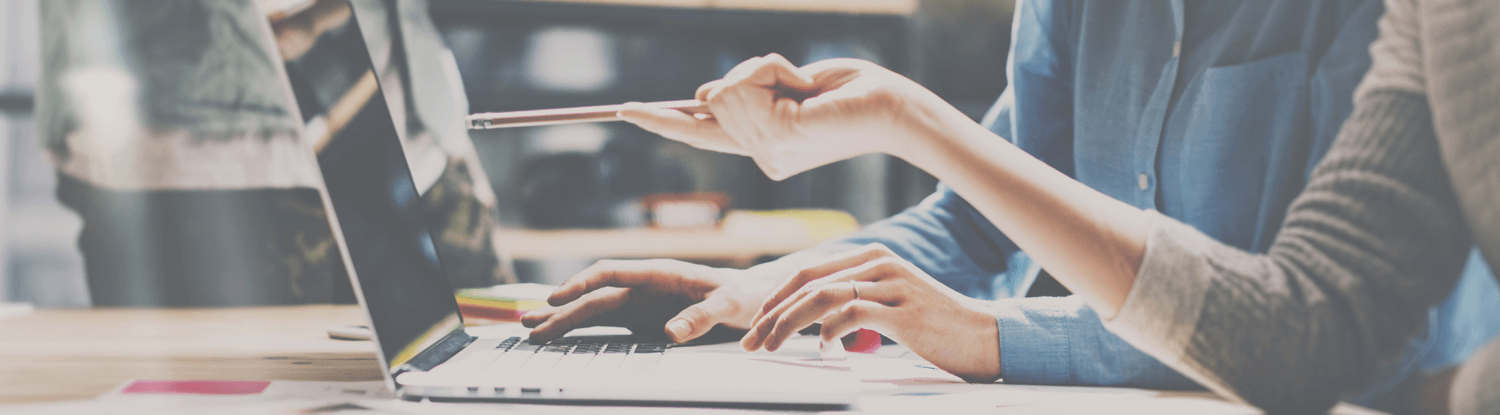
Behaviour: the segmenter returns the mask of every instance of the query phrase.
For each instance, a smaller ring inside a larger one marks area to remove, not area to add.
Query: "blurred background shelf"
[[[714,9],[737,10],[765,10],[789,12],[821,12],[875,14],[910,15],[916,8],[918,1],[914,0],[528,0],[535,1],[557,3],[581,3],[585,4]]]
[[[731,211],[722,225],[716,228],[681,230],[648,228],[624,229],[507,230],[501,235],[503,247],[517,260],[569,260],[597,258],[667,258],[694,261],[741,268],[750,266],[763,259],[777,257],[813,247],[829,239],[858,230],[858,224],[846,213],[834,211],[758,212]]]
[[[700,84],[718,78],[744,59],[776,52],[799,64],[837,57],[868,59],[911,77],[977,120],[1005,87],[1005,66],[1013,1],[1000,0],[431,0],[431,17],[452,50],[472,111],[499,111],[689,98]],[[801,236],[739,237],[700,232],[666,233],[640,228],[621,207],[642,194],[669,192],[714,192],[729,195],[732,209],[832,209],[846,212],[864,225],[911,207],[932,192],[937,181],[899,160],[881,155],[865,156],[816,169],[781,182],[768,180],[749,159],[698,150],[660,138],[622,122],[582,126],[483,131],[472,136],[501,208],[505,242],[524,281],[557,282],[600,258],[664,256],[741,267],[826,240]],[[55,200],[56,174],[38,143],[32,113],[39,57],[37,0],[0,1],[0,236],[0,301],[32,302],[41,307],[89,305],[76,244],[79,219]],[[585,173],[584,182],[564,187],[563,204],[534,210],[575,216],[574,225],[555,230],[533,230],[522,209],[537,196],[526,191],[536,167],[566,159],[584,165],[553,169]]]

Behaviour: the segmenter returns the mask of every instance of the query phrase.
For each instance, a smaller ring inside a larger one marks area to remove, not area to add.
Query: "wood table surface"
[[[330,340],[325,333],[329,325],[364,325],[365,319],[357,306],[311,305],[301,306],[212,309],[77,309],[39,310],[32,314],[0,320],[0,393],[0,405],[87,399],[103,394],[131,379],[275,380],[356,381],[381,380],[373,342]]]
[[[326,335],[327,326],[364,324],[364,317],[356,306],[310,305],[302,306],[213,309],[87,309],[41,310],[29,315],[0,319],[0,413],[6,405],[91,399],[108,392],[132,379],[228,380],[376,381],[382,378],[372,342],[330,340]],[[1082,401],[1082,407],[1056,406],[1091,413],[1130,412],[1147,413],[1166,408],[1173,412],[1194,413],[1255,414],[1256,409],[1230,404],[1207,392],[1142,392],[1150,393],[1149,399]],[[1037,387],[999,384],[986,387],[998,389],[1019,388],[1050,392],[1078,391],[1080,398],[1092,397],[1104,388]],[[1375,412],[1343,403],[1331,413],[1366,415]],[[529,411],[576,413],[578,408],[526,405]],[[955,388],[974,388],[980,385],[955,384]],[[619,408],[598,407],[598,414]]]

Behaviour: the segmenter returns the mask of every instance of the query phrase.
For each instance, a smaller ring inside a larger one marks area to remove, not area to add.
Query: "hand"
[[[547,300],[553,307],[531,311],[522,317],[523,325],[532,329],[531,338],[535,341],[548,341],[562,336],[574,328],[593,326],[624,326],[639,334],[663,330],[675,342],[685,342],[701,336],[717,324],[743,329],[748,327],[755,306],[774,285],[777,274],[765,265],[747,270],[722,269],[672,260],[648,260],[626,261],[605,260],[597,263],[563,283]]]
[[[797,331],[816,322],[822,322],[821,335],[824,342],[832,342],[860,328],[873,329],[905,345],[936,366],[969,381],[992,381],[1000,376],[998,330],[995,319],[982,301],[966,297],[935,280],[882,245],[871,244],[805,268],[778,288],[764,303],[741,344],[747,352],[762,348],[772,352]]]
[[[709,82],[698,89],[696,98],[710,107],[714,117],[701,119],[682,112],[628,104],[619,117],[657,134],[704,149],[748,156],[772,179],[781,180],[815,167],[865,154],[881,152],[898,155],[912,138],[926,135],[914,127],[935,113],[957,112],[932,93],[910,80],[870,62],[852,59],[830,59],[797,68],[779,54],[749,59],[731,70],[723,79]]]

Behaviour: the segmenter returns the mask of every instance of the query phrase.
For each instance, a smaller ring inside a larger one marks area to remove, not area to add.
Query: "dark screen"
[[[296,21],[273,22],[296,99],[318,152],[317,158],[361,294],[390,370],[400,367],[426,346],[461,327],[457,305],[427,227],[421,200],[412,179],[397,129],[372,70],[369,52],[346,2],[321,1],[313,8],[289,19],[306,16],[321,23],[307,26],[322,29],[307,36],[315,39],[310,48],[280,39],[288,28],[301,29]]]

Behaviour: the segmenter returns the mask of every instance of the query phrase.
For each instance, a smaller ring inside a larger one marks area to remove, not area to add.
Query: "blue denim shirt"
[[[1384,10],[1378,0],[1319,1],[1173,2],[1066,1],[1021,3],[1016,8],[1008,87],[984,120],[986,127],[1063,172],[1108,195],[1144,209],[1154,209],[1192,225],[1223,242],[1254,252],[1265,252],[1280,228],[1287,208],[1351,111],[1353,90],[1370,65],[1368,47],[1377,35],[1376,21]],[[1017,247],[961,197],[941,185],[936,193],[917,206],[818,250],[831,251],[874,242],[883,243],[943,283],[976,298],[997,298],[1002,376],[1007,382],[1181,388],[1197,386],[1105,330],[1096,315],[1077,298],[1022,298],[1039,270]],[[1499,330],[1500,322],[1471,317],[1500,302],[1500,290],[1482,266],[1467,272],[1461,284],[1469,290],[1432,309],[1429,333],[1413,341],[1406,355],[1382,370],[1363,395],[1363,401],[1385,392],[1412,371],[1458,361]]]

